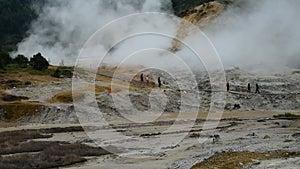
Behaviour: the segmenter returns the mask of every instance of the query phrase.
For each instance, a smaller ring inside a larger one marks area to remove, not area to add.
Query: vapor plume
[[[262,0],[264,1],[254,0],[249,1],[245,0],[239,0],[231,6],[219,17],[215,20],[213,24],[204,30],[217,49],[222,59],[223,63],[226,67],[233,66],[242,66],[261,65],[265,67],[284,66],[300,66],[300,50],[299,46],[300,36],[300,24],[299,20],[300,12],[299,8],[300,4],[300,1],[296,0]]]
[[[261,65],[264,67],[285,66],[287,65],[300,67],[300,50],[299,46],[300,34],[300,23],[298,18],[300,15],[300,1],[296,0],[250,0],[235,0],[233,4],[228,6],[223,14],[216,19],[203,30],[216,48],[225,67]],[[40,52],[50,59],[52,64],[58,64],[62,58],[66,64],[73,64],[77,57],[80,49],[92,34],[100,28],[111,21],[120,17],[139,12],[155,12],[172,13],[170,0],[142,0],[138,1],[134,0],[91,0],[87,1],[77,0],[68,1],[58,0],[50,0],[42,9],[37,20],[33,22],[31,29],[29,31],[29,36],[19,43],[16,53],[31,56],[36,53]],[[129,41],[132,47],[143,46],[153,42],[142,38]],[[172,40],[164,40],[162,41],[152,38],[162,48],[168,49],[171,45]],[[107,48],[111,47],[109,41],[113,37],[113,33],[108,35],[103,41],[103,47]],[[175,34],[177,28],[171,25],[164,26]],[[183,50],[177,53],[183,56],[190,55]],[[124,53],[116,51],[116,55],[121,55]],[[127,45],[119,48],[122,49],[128,49]],[[121,31],[126,28],[116,28]],[[191,34],[187,38],[194,37]]]
[[[119,1],[111,0],[90,0],[86,1],[78,0],[67,1],[61,0],[52,0],[47,2],[40,12],[38,19],[34,21],[29,32],[29,36],[19,43],[17,53],[23,54],[29,57],[36,53],[40,52],[48,58],[51,62],[51,64],[58,64],[63,58],[66,64],[73,64],[77,56],[80,49],[92,34],[106,24],[120,17],[140,12],[170,12],[171,8],[170,1],[162,0],[117,0]],[[107,37],[106,40],[107,40],[114,37]],[[117,28],[121,30],[126,28]]]

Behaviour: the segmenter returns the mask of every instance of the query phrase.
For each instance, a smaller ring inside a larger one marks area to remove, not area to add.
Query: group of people
[[[145,74],[141,73],[140,78],[141,83],[144,83],[144,75]],[[158,84],[158,87],[161,87],[162,83],[161,84],[161,79],[159,76],[157,80]],[[147,86],[149,83],[149,75],[146,75],[146,79],[145,77],[146,81]]]
[[[260,93],[260,89],[258,84],[256,82],[255,87],[255,93]],[[247,88],[247,92],[250,93],[251,93],[251,85],[252,84],[248,83]],[[230,91],[230,86],[229,82],[227,82],[226,87],[227,87],[227,91]]]

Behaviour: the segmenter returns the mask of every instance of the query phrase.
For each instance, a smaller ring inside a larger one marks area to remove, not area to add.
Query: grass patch
[[[299,152],[277,151],[265,153],[255,152],[249,152],[246,151],[242,152],[228,152],[216,154],[209,158],[193,166],[191,169],[211,169],[215,168],[226,169],[238,169],[242,167],[247,164],[250,164],[254,162],[254,160],[267,160],[279,158],[288,158],[300,156],[300,152]]]
[[[73,91],[69,91],[61,93],[59,93],[55,95],[47,101],[49,101],[51,103],[59,102],[60,103],[72,103],[73,101],[73,96],[77,98],[78,97],[83,97],[81,96],[85,93],[83,92],[94,91],[96,92],[95,93],[105,92],[106,91],[110,91],[110,87],[101,86],[97,85],[95,87],[95,91],[94,89],[92,85],[88,85],[90,86],[86,86],[86,88],[82,89],[78,89]]]
[[[49,75],[49,76],[53,74],[54,72],[54,70],[49,69],[41,70],[43,71],[33,69],[29,69],[28,72],[29,74],[34,75]]]
[[[275,118],[300,118],[300,115],[296,115],[291,113],[283,113],[285,114],[280,114],[272,116]]]
[[[15,64],[10,64],[5,67],[6,73],[11,73],[26,72],[32,75],[51,75],[53,74],[55,70],[51,69],[40,70],[36,70],[34,69],[30,66],[24,67],[26,68],[19,67],[19,65]]]
[[[4,103],[0,104],[0,108],[3,112],[3,113],[0,118],[1,119],[2,119],[5,121],[14,121],[19,119],[22,117],[26,116],[30,116],[34,115],[42,110],[44,107],[43,105],[38,103],[22,102],[17,102],[15,103]]]
[[[42,71],[36,70],[29,66],[26,68],[21,68],[15,65],[8,65],[5,72],[1,73],[0,88],[5,89],[10,89],[14,87],[21,88],[26,87],[30,85],[34,85],[42,83],[48,83],[60,80],[51,76],[55,71],[55,69],[47,69]]]
[[[8,89],[16,87],[24,87],[28,86],[32,84],[30,81],[22,81],[14,79],[10,79],[8,80],[2,80],[1,83],[1,87],[5,89]]]
[[[74,70],[74,67],[68,67],[65,66],[61,67],[57,67],[53,73],[50,75],[57,78],[72,78]]]
[[[73,74],[73,67],[58,66],[49,66],[49,68],[41,71],[40,70],[36,70],[29,66],[25,68],[22,68],[15,64],[10,64],[5,67],[5,71],[1,72],[1,79],[0,87],[4,89],[9,89],[15,87],[22,88],[20,87],[25,87],[32,84],[47,83],[55,81],[59,81],[59,78],[52,77],[57,70],[59,70],[59,77],[63,77],[67,78],[72,76]]]
[[[52,103],[56,102],[63,103],[71,103],[73,102],[72,91],[68,91],[68,92],[59,93],[54,96],[50,99],[48,101]]]

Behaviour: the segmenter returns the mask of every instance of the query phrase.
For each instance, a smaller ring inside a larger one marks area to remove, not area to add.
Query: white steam
[[[220,17],[209,27],[205,31],[216,47],[224,63],[225,67],[238,65],[239,66],[259,65],[266,66],[285,66],[287,65],[300,66],[300,50],[299,46],[300,38],[300,24],[299,20],[300,12],[299,8],[300,4],[300,0],[250,0],[252,1],[242,0],[235,6],[229,7],[224,14]]]
[[[80,49],[92,34],[106,24],[120,17],[140,12],[161,12],[162,8],[166,12],[171,9],[171,4],[169,0],[116,0],[90,0],[86,1],[80,0],[73,0],[69,1],[59,0],[50,0],[43,8],[37,20],[33,23],[28,37],[18,44],[18,49],[15,53],[22,54],[28,57],[40,52],[51,61],[51,64],[58,64],[63,58],[66,64],[73,64],[77,57]],[[113,34],[107,36],[105,41],[109,41],[109,40]],[[125,28],[117,28],[120,29],[127,29]]]
[[[300,38],[300,24],[299,20],[300,12],[299,8],[300,4],[300,0],[236,0],[237,2],[227,8],[226,11],[204,30],[218,51],[225,67],[257,65],[271,66],[300,65],[300,50],[299,46]],[[28,37],[19,44],[16,53],[25,55],[29,57],[36,53],[40,52],[51,60],[51,64],[58,64],[63,58],[66,64],[73,64],[81,48],[91,35],[100,28],[111,21],[120,17],[139,12],[171,12],[171,0],[88,0],[90,1],[76,0],[65,1],[61,0],[51,0],[43,9],[38,18],[33,24]],[[150,40],[139,38],[129,40],[125,46],[118,48],[127,50],[129,45],[133,49],[153,43],[164,49],[168,49],[171,45],[172,40],[158,40],[150,36]],[[110,41],[117,30],[112,30],[112,33],[103,38],[103,48],[108,48],[112,47]],[[178,28],[166,24],[165,28],[175,33]],[[130,24],[128,27],[115,28],[118,30],[123,31],[130,28]],[[183,50],[177,53],[180,55],[190,55]],[[125,53],[121,52],[115,51],[115,55],[121,55]],[[146,26],[145,23],[141,23],[141,27]]]

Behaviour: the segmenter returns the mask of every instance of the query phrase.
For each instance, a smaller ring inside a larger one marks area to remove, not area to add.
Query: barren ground
[[[83,130],[77,118],[73,104],[72,105],[71,79],[60,79],[50,83],[46,82],[41,82],[24,87],[11,88],[7,90],[2,90],[3,95],[9,94],[17,96],[26,96],[30,100],[9,102],[1,100],[0,109],[1,114],[0,133],[13,132],[22,133],[26,136],[22,142],[12,143],[15,138],[7,138],[3,144],[9,154],[2,154],[0,160],[0,168],[17,159],[27,164],[31,160],[38,160],[48,152],[45,145],[54,146],[51,151],[58,151],[56,143],[63,143],[62,146],[81,147],[85,145],[113,150],[115,154],[102,154],[90,147],[84,147],[76,150],[84,149],[87,154],[81,154],[74,150],[75,156],[70,157],[66,155],[67,151],[59,155],[59,160],[69,159],[69,163],[59,163],[64,168],[180,168],[259,168],[295,168],[299,166],[300,139],[299,100],[299,74],[284,73],[280,75],[259,77],[245,73],[240,70],[231,70],[226,73],[232,81],[232,92],[226,92],[227,98],[226,109],[219,122],[215,120],[220,114],[211,114],[207,119],[211,90],[202,87],[208,87],[205,75],[198,80],[203,103],[195,121],[191,120],[196,114],[192,112],[185,112],[181,118],[188,119],[179,121],[174,125],[174,121],[179,117],[177,101],[180,93],[177,89],[166,85],[161,89],[169,98],[166,111],[156,120],[157,114],[153,113],[139,115],[137,110],[130,109],[122,111],[123,115],[133,114],[138,116],[138,120],[150,121],[144,123],[125,120],[114,106],[110,96],[115,95],[123,96],[126,82],[126,75],[119,74],[116,80],[117,90],[110,90],[110,83],[109,70],[97,75],[95,93],[98,105],[104,113],[107,123],[103,125],[90,122],[82,124]],[[152,89],[161,90],[156,87],[139,84],[135,82],[129,88],[131,95],[130,99],[139,110],[147,110],[149,95]],[[259,79],[262,90],[262,94],[246,93],[244,87],[249,80]],[[81,88],[75,90],[75,97],[81,98],[89,105],[89,100],[84,98],[94,90],[93,86],[86,85]],[[28,137],[33,131],[42,134],[46,132],[46,136]],[[18,146],[25,144],[24,141],[34,144],[35,149],[27,149],[28,145]],[[84,119],[94,119],[94,113],[84,115]],[[34,161],[33,164],[53,166],[53,163],[42,164],[38,161]],[[273,117],[277,114],[292,113],[293,117],[288,114],[281,117]],[[233,104],[239,104],[241,108],[235,109]],[[51,154],[46,154],[51,159],[57,159]],[[89,79],[93,76],[86,74],[84,78]],[[162,101],[158,99],[154,99],[155,104]],[[184,128],[190,124],[194,124],[188,129]],[[21,158],[23,154],[31,158]],[[215,131],[209,128],[216,125]],[[173,130],[169,132],[170,126],[174,126]],[[154,80],[158,74],[153,74]],[[138,81],[138,76],[134,79]]]

